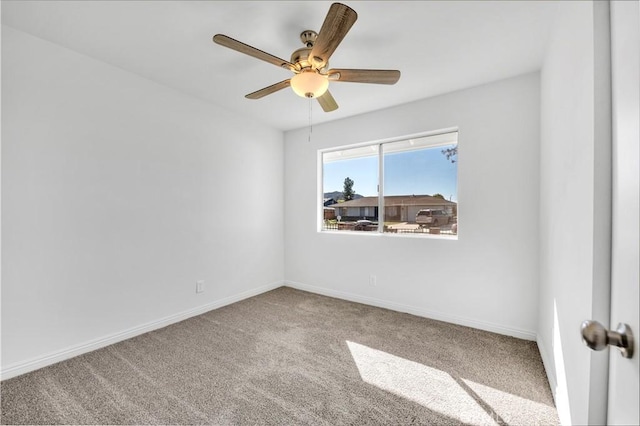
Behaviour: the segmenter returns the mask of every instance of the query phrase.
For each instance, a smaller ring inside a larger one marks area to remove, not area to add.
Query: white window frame
[[[318,209],[317,232],[324,234],[338,234],[342,235],[347,234],[377,236],[403,237],[412,238],[440,238],[450,240],[457,240],[458,236],[431,234],[420,234],[396,233],[384,232],[384,164],[383,145],[391,143],[415,139],[430,137],[452,133],[457,133],[456,146],[459,146],[460,138],[459,127],[451,127],[432,131],[428,131],[402,136],[390,138],[333,147],[318,150],[317,159],[318,181]],[[373,147],[377,147],[378,163],[378,228],[376,232],[349,232],[330,230],[323,230],[324,214],[324,154],[349,149],[359,148],[368,146]],[[428,147],[434,147],[450,145],[450,142],[436,143]],[[456,192],[458,206],[460,201]]]

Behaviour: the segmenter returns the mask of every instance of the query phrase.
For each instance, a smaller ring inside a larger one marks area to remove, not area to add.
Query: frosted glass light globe
[[[322,96],[327,91],[329,84],[328,79],[312,70],[307,70],[295,75],[291,79],[291,87],[296,94],[302,97],[309,98]]]

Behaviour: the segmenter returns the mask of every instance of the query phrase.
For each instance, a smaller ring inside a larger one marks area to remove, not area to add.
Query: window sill
[[[417,233],[402,233],[384,232],[382,233],[374,231],[348,231],[326,230],[318,230],[318,234],[339,235],[354,235],[371,237],[396,238],[421,239],[430,239],[441,240],[458,241],[458,234],[439,234]]]

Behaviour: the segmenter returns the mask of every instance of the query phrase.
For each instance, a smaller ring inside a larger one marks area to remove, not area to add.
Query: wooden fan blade
[[[325,66],[330,57],[346,35],[357,19],[357,13],[349,7],[340,3],[333,3],[330,8],[316,39],[314,45],[308,59],[315,65],[316,69],[320,69]]]
[[[251,46],[224,35],[220,34],[216,34],[213,38],[213,41],[218,44],[231,49],[267,62],[280,67],[294,71],[295,67],[292,63],[283,59],[277,57]]]
[[[397,70],[380,70],[358,69],[331,69],[327,73],[331,81],[353,82],[360,83],[386,84],[390,85],[394,84],[399,80],[401,73]]]
[[[246,95],[244,96],[249,99],[259,99],[265,96],[273,93],[283,89],[290,86],[290,80],[288,79],[277,83]]]
[[[317,98],[318,101],[322,108],[325,112],[330,112],[335,110],[339,108],[335,100],[329,91],[327,90],[323,95]]]

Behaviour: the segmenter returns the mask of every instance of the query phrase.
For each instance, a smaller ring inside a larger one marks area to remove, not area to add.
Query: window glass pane
[[[331,151],[322,153],[323,181],[323,230],[350,231],[378,231],[419,235],[445,235],[454,238],[458,231],[457,176],[458,153],[457,132],[441,134]],[[384,179],[381,192],[385,195],[380,208],[378,172],[382,166]]]
[[[396,233],[457,235],[457,132],[444,134],[383,144],[384,178],[384,231]]]
[[[345,149],[338,151],[326,152],[322,154],[323,164],[323,230],[352,231],[377,231],[378,217],[378,145]]]

